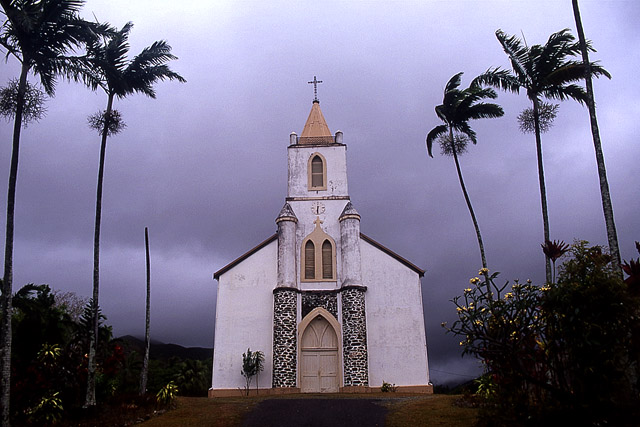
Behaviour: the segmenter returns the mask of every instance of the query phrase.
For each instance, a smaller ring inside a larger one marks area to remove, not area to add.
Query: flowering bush
[[[484,278],[475,277],[470,280],[472,287],[465,289],[464,294],[453,299],[459,317],[448,330],[462,338],[459,345],[463,347],[463,355],[470,354],[482,361],[485,366],[487,376],[493,384],[489,386],[492,392],[485,395],[501,399],[508,398],[510,404],[515,404],[515,400],[525,400],[519,404],[526,404],[527,399],[522,399],[534,385],[544,380],[544,373],[537,361],[544,347],[538,309],[541,296],[545,289],[532,285],[530,281],[522,284],[517,281],[509,288],[508,282],[501,286],[495,284],[499,273],[489,274],[488,270],[484,269],[478,272]],[[503,396],[500,391],[511,390]],[[521,393],[514,394],[512,390],[517,390]]]
[[[464,355],[469,354],[481,360],[485,367],[483,395],[488,400],[485,410],[493,425],[535,425],[545,422],[565,422],[572,425],[602,424],[625,425],[638,416],[640,381],[640,298],[628,283],[623,282],[611,262],[611,258],[600,246],[589,247],[587,242],[576,242],[571,248],[571,254],[561,267],[558,282],[540,287],[530,282],[496,285],[498,274],[482,269],[470,282],[471,286],[453,300],[459,318],[446,330],[460,337]]]

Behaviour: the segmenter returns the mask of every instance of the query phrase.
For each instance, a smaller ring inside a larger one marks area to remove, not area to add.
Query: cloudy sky
[[[128,127],[108,142],[103,207],[100,304],[116,334],[144,334],[145,279],[144,226],[149,227],[152,264],[152,338],[189,346],[213,346],[216,284],[211,274],[272,234],[286,194],[286,150],[292,130],[300,134],[312,104],[314,75],[324,82],[318,89],[323,113],[332,132],[342,129],[348,149],[350,198],[362,216],[361,231],[427,270],[422,284],[432,380],[463,380],[479,371],[474,359],[461,359],[457,338],[445,334],[439,323],[455,319],[455,309],[448,301],[464,289],[481,264],[474,231],[457,179],[453,160],[434,151],[435,159],[426,157],[425,134],[439,123],[433,108],[441,102],[444,85],[453,74],[464,71],[463,85],[491,66],[510,66],[494,34],[497,29],[526,38],[528,44],[544,43],[551,33],[568,27],[575,33],[571,1],[377,1],[311,2],[116,0],[88,0],[82,14],[120,27],[128,21],[135,22],[130,38],[132,54],[159,39],[168,40],[179,59],[170,65],[189,81],[158,83],[156,101],[139,95],[115,102]],[[55,97],[47,102],[48,115],[23,131],[17,193],[14,269],[14,290],[27,283],[48,283],[55,289],[90,296],[92,283],[92,240],[100,137],[86,126],[87,116],[105,108],[106,95],[61,81]],[[483,235],[490,269],[502,272],[499,280],[528,279],[540,284],[544,277],[543,236],[533,135],[519,133],[516,116],[529,105],[526,96],[501,93],[497,101],[506,109],[504,118],[472,122],[479,140],[460,161]],[[595,81],[600,126],[623,259],[637,257],[633,240],[640,240],[638,181],[640,166],[638,80],[636,75],[640,60],[640,3],[633,1],[581,1],[584,29],[598,51],[593,55],[614,77]],[[587,109],[574,102],[562,102],[555,127],[542,136],[552,239],[584,239],[596,244],[607,244]],[[8,179],[12,124],[2,121],[0,133],[0,178]],[[19,74],[15,59],[0,65],[0,85]],[[6,190],[2,190],[0,201],[6,207]]]

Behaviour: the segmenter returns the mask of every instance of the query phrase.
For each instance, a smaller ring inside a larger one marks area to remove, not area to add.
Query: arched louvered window
[[[326,190],[327,186],[326,169],[326,162],[323,156],[319,153],[315,153],[309,158],[308,169],[308,185],[310,191]]]
[[[316,225],[315,229],[303,240],[301,248],[301,269],[300,276],[302,281],[336,281],[336,255],[335,242],[319,225],[323,222],[318,218],[314,222]]]
[[[308,240],[305,245],[304,252],[305,252],[304,271],[304,279],[315,279],[315,247],[314,243],[310,240]]]
[[[312,177],[312,187],[323,187],[323,163],[320,157],[316,155],[312,160],[312,169],[311,173]]]
[[[331,243],[327,240],[325,240],[322,245],[322,279],[333,279],[333,249]]]

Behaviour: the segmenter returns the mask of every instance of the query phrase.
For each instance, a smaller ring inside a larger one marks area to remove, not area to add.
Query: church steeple
[[[334,143],[334,138],[330,131],[319,105],[319,101],[317,99],[313,101],[311,110],[300,137],[298,143],[305,145],[330,144]]]

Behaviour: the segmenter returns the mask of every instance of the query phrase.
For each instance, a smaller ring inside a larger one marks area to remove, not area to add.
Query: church
[[[340,130],[332,135],[322,113],[316,93],[310,113],[301,134],[291,133],[288,148],[288,183],[285,203],[276,218],[277,233],[214,273],[214,279],[218,281],[211,397],[236,396],[243,387],[242,356],[248,349],[265,353],[264,369],[257,377],[259,394],[278,393],[360,392],[379,391],[384,382],[396,385],[399,392],[433,393],[429,376],[421,285],[422,269],[360,232],[361,216],[350,201],[347,183],[346,147]],[[256,388],[256,378],[251,388]]]

